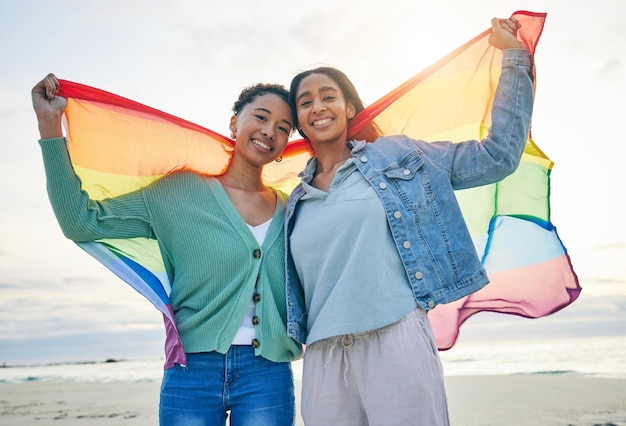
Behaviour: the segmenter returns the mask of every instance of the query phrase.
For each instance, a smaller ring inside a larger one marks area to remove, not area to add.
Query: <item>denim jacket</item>
[[[442,303],[448,303],[473,293],[488,284],[488,278],[475,249],[453,190],[481,186],[499,181],[515,171],[519,164],[529,132],[533,103],[532,65],[527,51],[517,49],[503,50],[503,67],[492,108],[492,124],[489,135],[482,141],[467,141],[459,143],[418,141],[404,136],[388,136],[379,138],[376,142],[353,141],[347,142],[359,170],[377,193],[384,206],[392,235],[416,300],[420,307],[429,310]],[[303,289],[295,269],[289,243],[297,203],[304,194],[302,186],[298,184],[288,200],[285,224],[287,283],[288,335],[304,343],[307,332],[307,319]],[[301,175],[304,181],[310,181],[314,176],[307,170]]]

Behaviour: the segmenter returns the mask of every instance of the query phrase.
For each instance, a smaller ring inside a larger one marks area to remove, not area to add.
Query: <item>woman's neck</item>
[[[351,157],[351,151],[346,142],[341,143],[325,144],[316,146],[316,145],[312,143],[318,164],[317,169],[317,173],[325,173],[334,172],[338,167],[345,163],[345,161]]]
[[[277,196],[275,192],[263,184],[260,174],[248,173],[242,173],[245,171],[231,165],[223,175],[217,177],[233,205],[245,222],[250,225],[257,226],[270,220],[273,216],[276,208]]]
[[[317,168],[314,176],[311,185],[327,193],[335,176],[337,169],[343,165],[351,156],[351,151],[345,142],[340,145],[328,145],[315,150],[315,156],[317,159]]]
[[[267,189],[262,180],[262,168],[254,167],[243,165],[234,158],[233,158],[224,174],[217,177],[223,185],[232,188],[253,192],[263,191]]]

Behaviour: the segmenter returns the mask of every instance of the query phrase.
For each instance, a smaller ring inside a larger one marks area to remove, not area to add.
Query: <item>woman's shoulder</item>
[[[420,145],[424,143],[423,141],[416,140],[404,135],[391,135],[387,136],[381,136],[373,142],[365,144],[366,150],[371,153],[376,153],[382,155],[397,155],[417,150],[419,150]]]
[[[214,176],[205,175],[191,170],[180,170],[168,173],[157,180],[149,187],[153,187],[156,190],[169,188],[192,187],[196,185],[201,185],[206,188],[208,182],[210,188],[213,184],[218,185],[217,180]]]
[[[277,202],[286,207],[290,194],[278,188],[272,188],[276,194],[277,200]]]

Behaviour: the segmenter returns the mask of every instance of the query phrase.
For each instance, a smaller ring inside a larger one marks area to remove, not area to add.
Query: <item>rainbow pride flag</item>
[[[565,307],[576,300],[581,290],[567,252],[550,220],[550,174],[554,164],[538,147],[529,135],[521,164],[516,172],[499,183],[456,192],[477,250],[489,274],[490,284],[474,294],[449,304],[439,306],[429,313],[439,348],[444,351],[454,345],[462,323],[473,314],[482,311],[499,312],[533,318],[548,315]],[[140,188],[173,171],[186,169],[214,175],[221,174],[228,165],[233,147],[233,140],[208,129],[122,97],[84,85],[62,80],[60,95],[68,98],[64,121],[70,156],[85,189],[94,200],[112,197]],[[501,68],[501,52],[488,45],[489,28],[373,103],[352,120],[350,134],[352,138],[371,140],[369,130],[373,122],[384,134],[402,134],[427,141],[481,139],[487,135],[490,124],[490,109]],[[120,240],[103,240],[78,244],[146,298],[163,314],[166,332],[166,368],[176,363],[186,364],[184,350],[178,334],[168,296],[171,289],[158,246],[154,240],[137,238]],[[303,139],[289,142],[281,162],[268,164],[263,171],[266,184],[289,191],[299,182],[298,175],[311,155]],[[533,55],[547,14],[521,11],[513,14],[522,24],[518,37],[526,42]]]
[[[517,171],[499,183],[455,192],[476,248],[490,279],[490,284],[471,295],[451,303],[437,306],[429,314],[439,348],[443,350],[453,346],[458,336],[460,325],[473,314],[484,311],[512,314],[530,318],[546,316],[572,303],[580,293],[581,289],[567,252],[550,220],[550,175],[553,163],[532,140],[532,131],[527,141],[521,163]],[[492,102],[501,69],[501,51],[489,46],[490,29],[475,37],[371,105],[353,124],[353,130],[367,136],[371,120],[384,134],[405,134],[424,141],[482,139],[488,134]],[[525,42],[533,56],[544,26],[546,14],[520,11],[512,15],[522,23],[518,38]]]

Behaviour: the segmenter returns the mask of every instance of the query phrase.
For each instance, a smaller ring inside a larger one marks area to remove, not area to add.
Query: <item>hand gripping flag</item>
[[[515,173],[498,183],[456,192],[478,253],[489,275],[490,284],[475,293],[454,302],[436,307],[429,314],[439,349],[449,349],[455,344],[462,323],[474,313],[485,311],[513,314],[530,318],[546,316],[567,306],[577,298],[581,290],[567,252],[550,220],[550,174],[554,163],[534,143],[531,133],[528,138],[520,166]],[[173,171],[186,169],[214,175],[222,174],[228,165],[233,147],[232,140],[213,131],[149,107],[98,89],[62,80],[60,94],[68,99],[64,119],[69,152],[76,172],[83,182],[83,187],[94,200],[112,197],[140,188]],[[383,134],[405,134],[415,139],[460,141],[485,138],[490,126],[490,110],[501,67],[501,52],[488,44],[489,28],[369,106],[351,121],[350,138],[371,140],[372,124]],[[176,363],[185,364],[185,356],[168,296],[171,288],[157,244],[153,239],[100,240],[79,245],[146,298],[163,314],[166,332],[165,351],[167,368]],[[289,192],[299,181],[298,175],[311,155],[303,139],[290,141],[283,155],[283,161],[264,166],[264,179],[267,184]],[[513,14],[522,24],[518,37],[527,44],[533,57],[547,14],[520,11]]]

